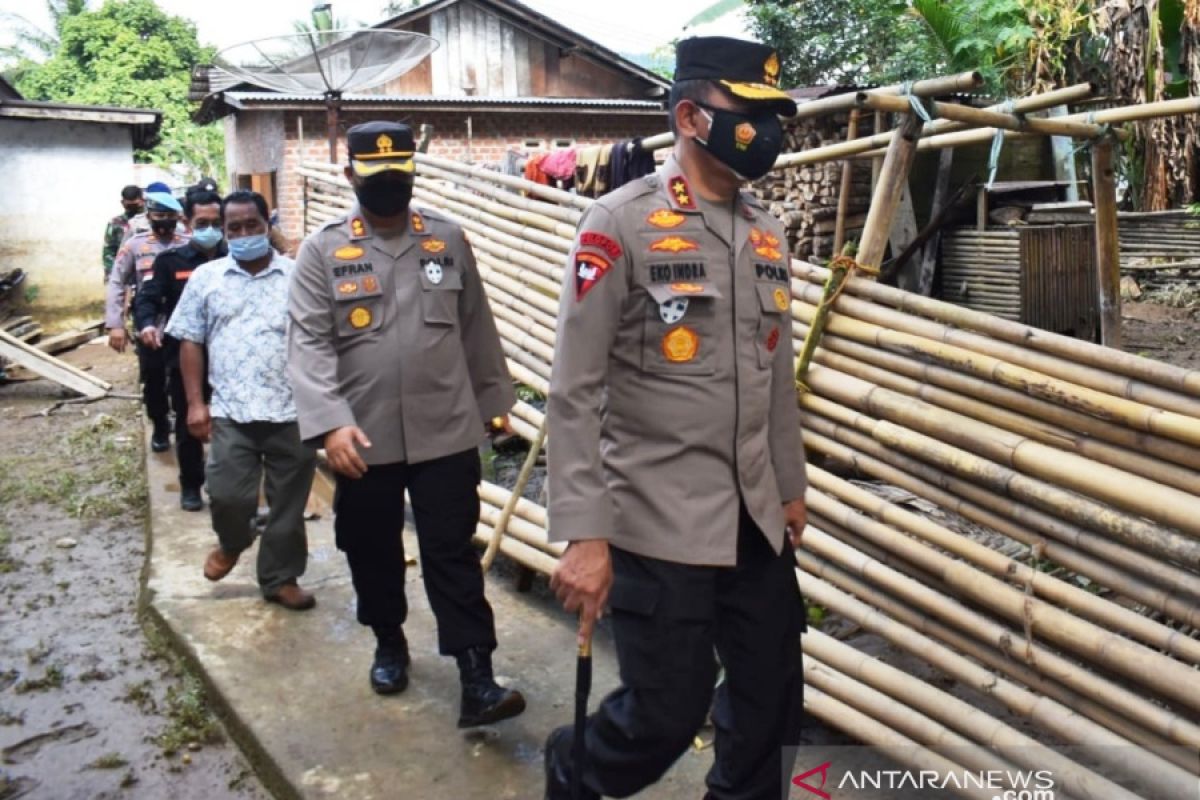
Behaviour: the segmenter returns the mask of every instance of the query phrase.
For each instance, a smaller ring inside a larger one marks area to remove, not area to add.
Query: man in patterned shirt
[[[257,557],[258,582],[265,598],[295,611],[314,607],[315,598],[296,583],[307,567],[307,543],[303,515],[314,472],[315,454],[300,441],[292,392],[285,373],[288,282],[294,263],[270,249],[268,212],[264,197],[251,191],[235,191],[222,201],[222,218],[230,255],[199,266],[192,274],[164,333],[180,341],[180,365],[187,397],[188,431],[200,442],[211,442],[206,475],[213,524],[219,543],[204,563],[204,577],[216,582],[227,575],[253,540],[253,522],[258,504],[258,488],[265,474],[266,497],[270,510]],[[206,355],[208,380],[212,390],[211,405],[206,401],[204,389]]]
[[[130,230],[130,220],[135,216],[141,213],[144,207],[142,189],[135,185],[128,185],[121,190],[121,201],[123,208],[123,213],[112,218],[106,227],[102,255],[105,285],[107,285],[114,261],[122,243]]]

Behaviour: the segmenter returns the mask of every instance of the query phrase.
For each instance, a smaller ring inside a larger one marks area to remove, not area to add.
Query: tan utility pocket
[[[339,337],[350,337],[378,330],[382,323],[383,306],[381,302],[382,290],[379,277],[371,274],[336,279],[332,283],[332,290],[335,301],[335,309],[337,332]]]
[[[642,370],[649,372],[685,376],[702,376],[714,374],[716,365],[715,306],[721,294],[709,283],[689,284],[657,284],[643,287],[646,293],[646,308],[643,325]]]
[[[420,279],[422,288],[421,305],[424,322],[429,325],[446,326],[456,325],[458,319],[458,302],[462,287],[462,279],[459,271],[441,268],[434,270],[430,269],[430,265],[426,265],[420,272]]]

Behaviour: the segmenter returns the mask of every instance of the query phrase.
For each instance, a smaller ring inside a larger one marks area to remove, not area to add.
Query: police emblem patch
[[[757,132],[754,126],[748,122],[742,122],[734,129],[735,141],[735,146],[740,150],[746,150],[756,136]]]
[[[339,260],[343,260],[348,261],[358,259],[364,255],[364,251],[361,247],[350,245],[338,248],[334,253],[334,257]]]
[[[776,288],[773,293],[773,297],[777,310],[784,311],[788,309],[790,305],[790,298],[788,292],[782,288]]]
[[[662,339],[661,348],[665,358],[672,363],[684,363],[692,361],[697,356],[699,345],[699,337],[692,329],[686,326],[679,326],[666,333]]]
[[[674,297],[664,302],[659,305],[659,315],[661,319],[665,324],[672,325],[681,321],[686,314],[689,304],[688,298],[684,297]]]
[[[426,263],[424,266],[425,275],[432,284],[438,285],[442,282],[444,275],[443,269],[441,265],[431,261]]]
[[[663,208],[653,211],[647,218],[647,222],[652,226],[665,229],[672,229],[682,224],[686,221],[686,217],[668,209]]]
[[[349,321],[351,326],[356,329],[361,329],[370,325],[372,318],[371,312],[366,307],[358,306],[351,310],[349,317]]]
[[[669,252],[674,253],[698,250],[699,246],[695,241],[679,236],[667,236],[651,243],[649,250],[657,252]]]
[[[362,287],[364,292],[371,293],[378,291],[379,287],[377,279],[373,276],[368,276],[362,279]]]
[[[578,252],[575,257],[575,281],[577,302],[581,301],[586,294],[611,268],[611,263],[602,256],[585,252]]]
[[[778,82],[780,70],[780,63],[776,53],[772,52],[765,62],[763,67],[764,71],[763,83],[772,86],[776,86]]]
[[[446,243],[439,239],[431,238],[422,242],[421,245],[422,249],[434,254],[443,252],[446,248]]]

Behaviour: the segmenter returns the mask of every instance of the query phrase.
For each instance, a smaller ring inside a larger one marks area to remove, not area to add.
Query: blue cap
[[[145,195],[147,206],[147,211],[164,212],[174,212],[179,213],[183,210],[181,205],[169,192],[151,191]]]
[[[163,193],[170,193],[170,187],[166,184],[162,182],[152,182],[147,186],[145,192],[150,193],[156,192]]]

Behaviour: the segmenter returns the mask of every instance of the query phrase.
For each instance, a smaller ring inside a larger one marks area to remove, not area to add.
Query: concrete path
[[[224,581],[212,585],[200,573],[204,557],[215,542],[207,514],[180,511],[177,478],[172,454],[148,454],[152,541],[148,578],[150,607],[208,682],[231,731],[256,765],[268,786],[282,797],[392,800],[396,798],[419,800],[540,800],[543,788],[541,746],[549,729],[572,720],[575,652],[573,622],[541,592],[517,593],[511,577],[489,578],[488,595],[497,615],[499,646],[495,666],[501,681],[521,688],[529,708],[520,718],[466,733],[457,729],[458,685],[454,661],[437,655],[433,621],[416,564],[407,572],[410,619],[406,627],[414,662],[408,691],[386,699],[372,694],[367,679],[374,637],[355,622],[353,593],[344,559],[335,547],[328,513],[308,525],[311,559],[302,585],[316,593],[318,608],[306,613],[293,613],[262,601],[255,580],[253,547]],[[703,777],[713,757],[710,749],[689,751],[662,782],[638,797],[694,800],[703,794]],[[593,704],[617,683],[610,636],[603,632],[596,643]],[[407,552],[416,555],[415,540],[406,532]]]

